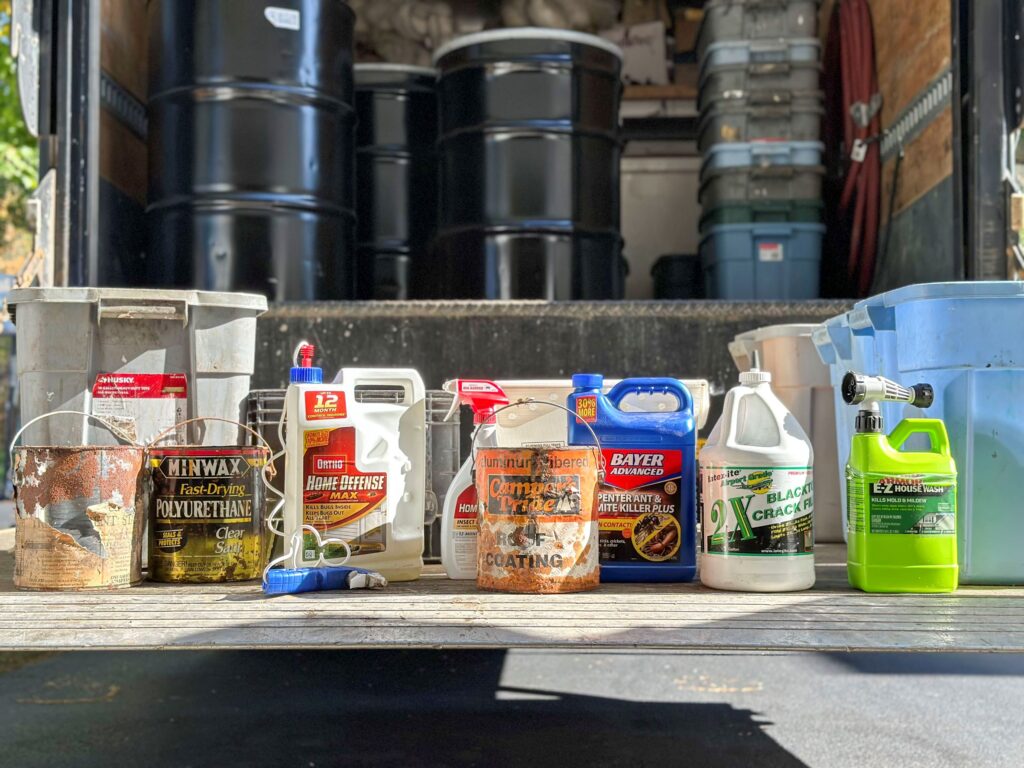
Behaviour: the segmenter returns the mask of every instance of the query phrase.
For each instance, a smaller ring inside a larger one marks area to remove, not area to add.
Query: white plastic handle
[[[425,388],[418,372],[412,369],[362,368],[341,368],[333,383],[343,385],[350,388],[354,394],[356,387],[370,386],[389,387],[399,386],[406,390],[403,405],[412,405],[426,397]]]

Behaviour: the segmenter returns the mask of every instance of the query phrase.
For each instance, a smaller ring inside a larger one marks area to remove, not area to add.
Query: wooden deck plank
[[[472,582],[451,582],[433,568],[418,582],[392,585],[381,591],[320,593],[264,598],[256,584],[186,586],[147,584],[119,592],[45,593],[18,591],[13,588],[10,532],[0,533],[0,650],[248,648],[576,648],[867,651],[1024,651],[1024,588],[965,588],[954,595],[865,595],[845,586],[844,549],[836,545],[819,546],[819,581],[814,590],[791,594],[746,594],[717,592],[698,585],[607,585],[594,592],[571,595],[529,596],[478,592]]]

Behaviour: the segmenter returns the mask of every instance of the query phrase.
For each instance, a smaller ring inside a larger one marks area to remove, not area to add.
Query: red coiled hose
[[[880,145],[881,123],[877,100],[878,86],[872,18],[867,0],[840,0],[834,12],[839,14],[839,44],[843,114],[843,144],[847,156],[845,180],[839,202],[839,217],[848,222],[850,235],[847,276],[862,297],[870,292],[876,264],[881,196],[881,164]],[[866,143],[866,153],[861,162],[851,158],[852,150],[859,142]],[[867,122],[853,118],[855,111],[867,118]]]

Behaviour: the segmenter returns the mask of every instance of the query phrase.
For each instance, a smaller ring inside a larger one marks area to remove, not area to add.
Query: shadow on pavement
[[[971,653],[967,654],[955,653],[827,653],[828,657],[834,662],[865,674],[898,675],[951,675],[974,676],[1024,676],[1024,654],[993,653],[989,654]]]
[[[0,744],[4,744],[5,765],[46,768],[137,765],[153,768],[188,766],[427,766],[656,766],[694,765],[706,767],[746,765],[787,768],[804,765],[767,735],[754,712],[724,704],[627,702],[618,699],[547,692],[540,687],[500,689],[505,652],[366,651],[344,652],[218,652],[59,654],[0,677]],[[630,694],[642,695],[644,681],[633,681]]]

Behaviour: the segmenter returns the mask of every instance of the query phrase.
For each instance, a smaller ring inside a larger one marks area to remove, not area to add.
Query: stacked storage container
[[[938,283],[911,285],[857,302],[853,309],[820,325],[813,333],[813,341],[835,384],[849,370],[886,377],[906,386],[922,382],[934,386],[934,404],[925,410],[898,403],[881,404],[886,433],[907,417],[941,418],[945,423],[958,472],[957,523],[960,577],[961,584],[998,585],[1024,585],[1024,555],[1014,532],[1020,530],[1022,521],[1020,497],[1024,466],[1024,335],[1018,331],[1024,323],[1024,281]],[[839,473],[845,474],[857,410],[844,404],[838,387],[834,390]],[[928,445],[915,445],[912,438],[906,447],[922,451]]]
[[[820,141],[823,100],[819,89],[821,46],[817,37],[819,0],[710,0],[707,4],[698,46],[701,64],[699,147],[704,156],[701,173],[701,255],[708,298],[732,299],[805,299],[818,297],[821,250],[824,228],[822,221],[823,145]]]

